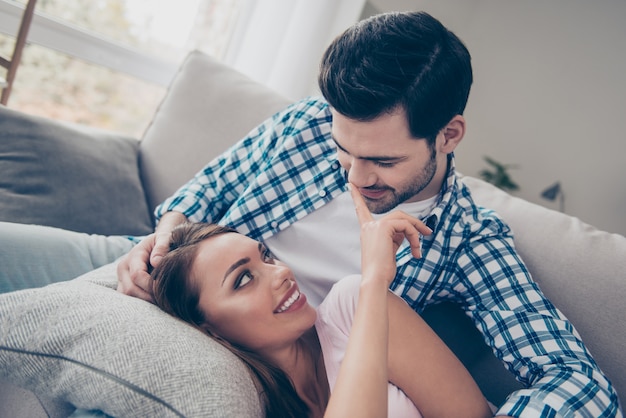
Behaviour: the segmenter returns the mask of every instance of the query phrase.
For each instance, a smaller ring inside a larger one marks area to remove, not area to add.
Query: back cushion
[[[142,235],[152,231],[151,213],[148,209],[138,170],[138,143],[136,139],[75,126],[25,114],[0,106],[0,221],[38,224],[95,234]]]
[[[196,51],[188,55],[171,84],[167,94],[156,113],[141,142],[140,157],[140,168],[147,192],[149,205],[152,209],[189,180],[206,164],[275,112],[287,106],[290,102],[273,91],[203,53]]]

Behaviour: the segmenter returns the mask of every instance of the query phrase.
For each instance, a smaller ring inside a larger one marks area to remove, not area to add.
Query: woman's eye
[[[269,249],[265,249],[263,253],[263,261],[267,263],[273,263],[275,260],[275,256],[273,255]]]
[[[248,271],[245,272],[239,276],[235,284],[235,289],[238,289],[245,286],[253,280],[253,278],[252,274]]]

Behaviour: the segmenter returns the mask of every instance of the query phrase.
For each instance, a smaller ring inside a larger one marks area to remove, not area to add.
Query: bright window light
[[[83,51],[61,52],[40,45],[28,44],[24,51],[9,101],[9,107],[48,117],[70,121],[141,137],[166,91],[163,83],[153,83],[149,77],[142,79],[141,71],[128,71],[105,68],[107,63],[93,63],[94,47],[90,47],[88,36],[87,41]],[[40,0],[35,9],[36,13],[44,15],[66,27],[64,35],[72,37],[72,31],[79,31],[114,45],[136,52],[136,56],[153,57],[176,68],[191,50],[198,49],[220,60],[224,59],[239,16],[246,0]],[[14,37],[0,33],[0,51],[6,55],[13,49]],[[25,0],[10,0],[9,3],[26,4]],[[36,19],[31,28],[31,35],[37,26]],[[128,60],[121,59],[123,66]]]

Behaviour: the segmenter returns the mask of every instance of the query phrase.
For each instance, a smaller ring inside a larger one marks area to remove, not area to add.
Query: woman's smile
[[[273,313],[279,314],[294,311],[298,309],[307,303],[306,295],[302,294],[294,283],[293,290],[288,293],[283,300],[279,306]]]

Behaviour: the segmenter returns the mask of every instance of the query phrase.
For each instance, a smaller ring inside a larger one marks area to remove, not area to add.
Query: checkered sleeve
[[[165,213],[169,211],[182,212],[191,222],[217,222],[241,195],[245,189],[254,179],[275,150],[283,137],[281,133],[286,130],[297,105],[294,104],[279,112],[251,131],[248,135],[210,162],[188,182],[156,208],[155,215],[158,220]]]
[[[458,276],[463,278],[455,290],[465,293],[466,309],[496,354],[527,388],[511,394],[496,415],[519,417],[569,417],[573,416],[590,417],[611,417],[622,416],[615,390],[600,370],[571,323],[547,300],[529,274],[514,248],[512,237],[499,233],[470,240],[458,261]],[[504,225],[499,225],[504,230],[508,230]]]

